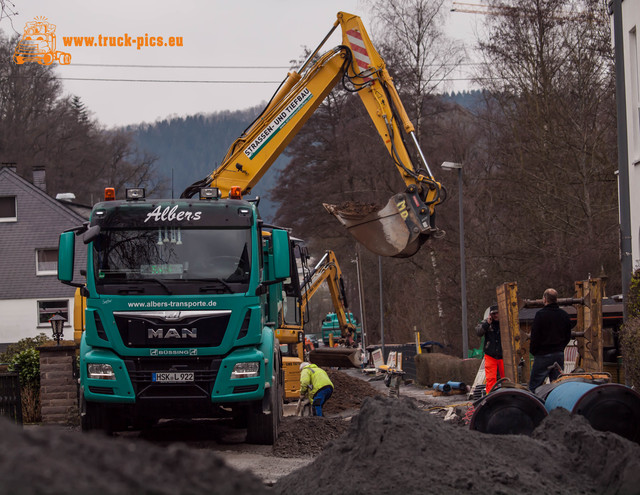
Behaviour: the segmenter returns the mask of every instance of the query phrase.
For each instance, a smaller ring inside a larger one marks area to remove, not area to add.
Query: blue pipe
[[[448,385],[452,388],[450,389],[459,390],[466,390],[466,385],[464,382],[460,382],[448,381],[447,384]]]
[[[577,401],[585,394],[589,391],[598,386],[598,385],[591,383],[575,381],[566,381],[561,383],[548,394],[545,401],[545,407],[547,411],[560,407],[572,412]]]
[[[444,392],[448,392],[451,390],[451,386],[449,384],[445,383],[434,383],[433,385],[433,389],[439,391]]]

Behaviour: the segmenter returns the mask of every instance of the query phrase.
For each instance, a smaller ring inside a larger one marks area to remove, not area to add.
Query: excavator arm
[[[304,354],[303,346],[304,334],[304,321],[308,305],[311,299],[324,284],[328,287],[341,332],[341,337],[337,343],[339,347],[324,347],[312,350],[308,356],[310,361],[320,366],[339,367],[360,367],[362,363],[361,352],[355,341],[356,329],[355,325],[349,321],[347,314],[348,307],[342,274],[338,261],[333,251],[327,251],[314,268],[307,273],[301,283],[300,300],[299,306],[301,319],[300,324],[289,324],[282,321],[276,332],[280,343],[296,347],[296,355],[301,359]],[[287,358],[289,362],[293,362],[292,358]]]
[[[326,283],[330,293],[333,305],[339,324],[341,331],[342,342],[349,347],[354,346],[356,328],[354,324],[348,321],[347,313],[346,311],[348,307],[341,270],[336,257],[333,251],[327,251],[323,257],[316,266],[303,283],[304,291],[303,289],[301,308],[303,315],[310,299],[323,284]]]
[[[297,71],[290,72],[268,105],[254,122],[230,147],[220,166],[208,176],[190,186],[182,193],[182,197],[191,197],[203,186],[217,187],[223,196],[237,197],[249,193],[338,82],[342,81],[344,88],[359,95],[394,164],[405,183],[406,190],[392,197],[384,208],[377,212],[345,205],[324,205],[350,232],[355,238],[371,251],[382,256],[403,257],[412,256],[429,237],[437,231],[434,223],[435,207],[445,199],[444,188],[433,177],[418,143],[413,126],[408,117],[383,60],[372,44],[360,18],[351,14],[339,12],[334,26],[321,43]],[[342,31],[342,44],[318,56],[325,42],[339,26]],[[413,143],[418,160],[413,160],[407,146],[408,140]]]

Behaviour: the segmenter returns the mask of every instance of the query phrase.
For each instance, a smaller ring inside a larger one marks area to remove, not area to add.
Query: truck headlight
[[[111,380],[115,380],[115,374],[111,365],[107,364],[99,363],[88,363],[87,368],[88,378],[95,379]]]
[[[243,378],[256,377],[259,375],[260,363],[258,362],[242,362],[235,365],[231,374],[231,379],[239,378]]]

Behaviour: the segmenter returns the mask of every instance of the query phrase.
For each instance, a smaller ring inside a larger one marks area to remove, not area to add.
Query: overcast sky
[[[333,26],[338,10],[359,15],[368,29],[371,25],[365,5],[359,0],[246,0],[242,2],[193,0],[120,0],[98,1],[76,0],[11,0],[18,14],[0,24],[4,33],[23,33],[25,23],[41,16],[56,25],[57,49],[71,55],[71,64],[56,69],[63,82],[65,94],[78,95],[101,123],[108,126],[153,122],[161,118],[252,107],[268,100],[288,71],[290,60],[299,58],[305,46],[315,48]],[[63,47],[63,37],[94,37],[97,44],[99,35],[115,37],[162,36],[166,42],[169,37],[182,37],[183,47],[136,47],[134,40],[130,47]],[[459,38],[471,40],[477,16],[461,13],[450,13],[447,32]],[[327,49],[340,43],[339,29],[325,45]],[[221,68],[221,66],[262,67],[257,69]],[[133,79],[138,81],[98,81],[94,79]],[[234,81],[228,82],[189,83],[177,81]],[[164,67],[119,67],[115,65],[139,65]],[[177,82],[142,82],[142,80],[169,80]]]

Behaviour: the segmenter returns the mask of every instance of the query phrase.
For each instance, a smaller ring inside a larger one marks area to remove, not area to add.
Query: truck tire
[[[108,435],[112,434],[108,413],[105,405],[100,403],[87,402],[83,396],[81,406],[81,431],[100,431]]]
[[[283,410],[282,389],[283,391],[282,372],[280,361],[280,356],[279,352],[273,356],[273,373],[274,379],[271,387],[265,391],[269,396],[269,410],[264,413],[260,403],[256,409],[251,409],[249,413],[247,429],[247,443],[263,445],[274,445],[278,437],[279,426],[282,419]],[[280,349],[276,341],[275,349]]]

